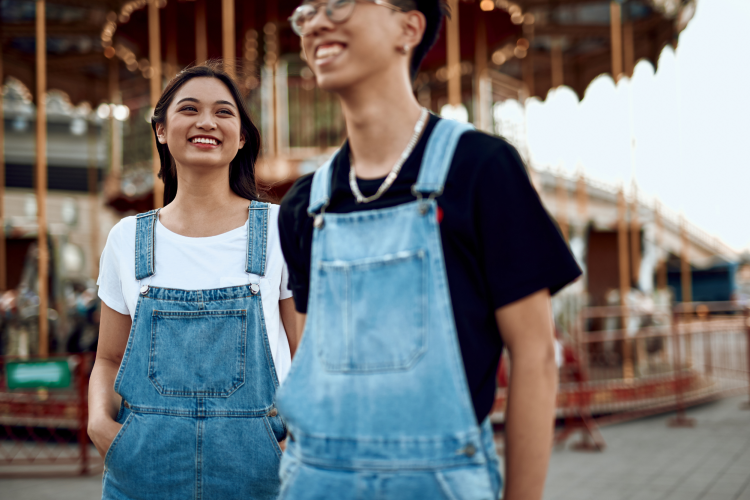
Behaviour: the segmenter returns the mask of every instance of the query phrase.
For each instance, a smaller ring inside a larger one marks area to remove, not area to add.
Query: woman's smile
[[[190,144],[199,149],[209,150],[218,148],[221,144],[221,141],[211,136],[205,135],[198,135],[190,138],[188,141]]]

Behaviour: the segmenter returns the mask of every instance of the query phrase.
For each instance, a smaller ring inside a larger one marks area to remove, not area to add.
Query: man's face
[[[405,58],[398,50],[400,39],[403,33],[403,14],[369,2],[359,1],[354,7],[351,17],[343,23],[334,23],[325,15],[325,5],[321,6],[314,18],[310,21],[306,32],[302,39],[302,46],[307,58],[308,63],[316,76],[318,85],[325,90],[339,92],[365,81],[373,75],[391,71],[393,65],[403,65]]]

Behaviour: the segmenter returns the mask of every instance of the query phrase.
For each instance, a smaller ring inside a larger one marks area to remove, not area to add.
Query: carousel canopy
[[[544,98],[550,88],[561,84],[570,85],[581,97],[590,82],[601,73],[612,73],[612,3],[620,6],[622,53],[622,73],[629,74],[637,60],[646,59],[655,65],[664,46],[676,45],[678,35],[693,16],[696,0],[626,0],[619,2],[604,0],[463,0],[458,3],[461,60],[469,69],[475,62],[477,51],[486,51],[489,68],[526,82],[530,94]],[[149,53],[148,0],[48,0],[46,12],[48,88],[65,91],[74,103],[86,100],[94,104],[111,100],[111,76],[116,76],[123,91],[148,93],[148,80],[153,73]],[[281,57],[303,64],[299,56],[299,40],[291,31],[287,19],[299,2],[295,0],[282,0],[278,2],[234,2],[235,55],[239,74],[245,77],[248,90],[253,90],[260,67]],[[200,10],[205,12],[205,55],[210,59],[224,56],[221,2],[202,0],[154,0],[159,7],[159,33],[163,74],[167,77],[197,60],[197,22]],[[4,74],[12,76],[34,89],[35,2],[31,0],[6,0],[1,3]],[[446,65],[445,26],[439,42],[424,62],[423,71],[434,76]]]

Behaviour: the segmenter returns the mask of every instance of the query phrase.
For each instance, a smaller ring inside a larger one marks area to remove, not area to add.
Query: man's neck
[[[386,72],[339,93],[346,122],[349,144],[352,156],[352,162],[358,177],[365,179],[385,178],[408,145],[421,112],[421,107],[415,99],[409,79],[395,72],[392,76]]]

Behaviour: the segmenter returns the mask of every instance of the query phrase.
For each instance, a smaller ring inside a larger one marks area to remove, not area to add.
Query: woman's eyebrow
[[[191,102],[200,103],[200,100],[190,97],[185,97],[177,102],[177,104],[187,101]],[[235,108],[236,109],[235,105],[228,101],[223,100],[219,100],[214,103],[217,104],[223,104],[231,106]]]

